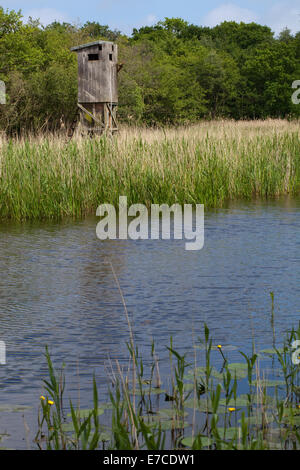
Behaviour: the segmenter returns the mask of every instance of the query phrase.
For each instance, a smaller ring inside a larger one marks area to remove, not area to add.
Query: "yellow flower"
[[[55,403],[51,400],[48,400],[48,404],[53,405]]]
[[[222,345],[217,345],[217,348],[221,349],[222,347]]]
[[[45,400],[45,398],[42,394],[40,397],[41,400]]]
[[[300,410],[300,404],[297,405]]]
[[[236,410],[234,407],[231,407],[227,409],[229,410],[227,411],[232,412]]]

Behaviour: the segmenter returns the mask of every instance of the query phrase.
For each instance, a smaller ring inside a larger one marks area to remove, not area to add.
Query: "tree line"
[[[100,39],[116,41],[119,49],[119,62],[124,64],[119,76],[119,120],[127,123],[153,125],[175,124],[187,124],[202,119],[229,118],[234,119],[257,119],[287,117],[297,119],[300,115],[300,106],[293,103],[291,99],[293,82],[300,79],[300,32],[294,35],[286,28],[276,37],[269,27],[254,23],[225,22],[212,28],[191,24],[179,18],[168,18],[153,25],[134,29],[130,37],[97,22],[90,21],[83,25],[55,22],[45,27],[36,19],[31,18],[25,23],[22,19],[21,11],[5,10],[0,6],[0,78],[6,85],[6,105],[1,105],[0,129],[10,133],[29,131],[57,130],[62,124],[68,126],[77,114],[77,54],[70,52],[70,47]]]

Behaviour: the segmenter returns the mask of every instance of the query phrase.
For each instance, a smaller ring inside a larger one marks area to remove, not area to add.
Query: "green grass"
[[[79,218],[96,211],[98,205],[106,202],[118,205],[120,195],[128,196],[128,204],[137,203],[149,204],[198,203],[210,207],[220,207],[227,201],[235,199],[250,199],[256,197],[269,198],[284,194],[297,194],[300,189],[300,143],[299,132],[295,125],[259,125],[223,123],[219,130],[216,124],[178,130],[154,131],[148,130],[124,131],[116,138],[75,138],[69,142],[60,137],[49,137],[14,140],[1,140],[0,145],[0,218],[20,221],[28,219],[60,219],[67,216]]]

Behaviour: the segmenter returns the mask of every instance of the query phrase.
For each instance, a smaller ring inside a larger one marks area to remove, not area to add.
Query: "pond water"
[[[108,372],[110,361],[127,365],[128,353],[126,342],[129,338],[128,327],[121,298],[110,265],[112,263],[122,289],[134,331],[136,343],[145,359],[149,358],[153,338],[159,358],[162,378],[168,369],[168,346],[172,335],[174,348],[193,357],[193,345],[199,336],[203,337],[203,324],[207,323],[216,344],[232,345],[245,352],[250,352],[253,339],[258,349],[272,346],[273,338],[270,291],[275,292],[274,327],[279,344],[286,331],[297,324],[299,319],[300,241],[300,198],[285,198],[274,201],[231,204],[225,208],[205,213],[205,247],[199,251],[186,251],[182,240],[122,240],[100,241],[96,236],[95,230],[98,220],[95,216],[78,222],[13,224],[1,222],[0,229],[0,339],[6,343],[6,365],[0,365],[0,433],[6,432],[10,435],[2,445],[11,448],[36,448],[33,440],[37,427],[37,409],[42,388],[42,379],[48,377],[44,352],[47,344],[56,367],[66,362],[65,372],[67,379],[66,397],[76,400],[80,388],[80,403],[86,408],[92,401],[92,377],[95,372],[100,392],[100,402],[107,399]],[[33,407],[23,412],[2,410],[9,405],[12,409],[16,405]]]

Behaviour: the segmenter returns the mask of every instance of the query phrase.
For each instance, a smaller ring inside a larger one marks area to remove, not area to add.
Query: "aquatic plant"
[[[115,381],[109,392],[110,402],[105,404],[99,403],[95,376],[93,380],[93,408],[86,410],[74,407],[71,400],[67,411],[62,405],[64,382],[62,375],[55,372],[48,351],[46,351],[50,380],[44,380],[46,393],[41,398],[41,415],[39,419],[36,441],[39,448],[54,449],[148,449],[154,450],[191,448],[196,449],[300,449],[299,365],[292,362],[290,353],[292,342],[300,337],[300,326],[288,333],[283,345],[283,352],[276,351],[277,364],[273,372],[284,379],[270,384],[257,363],[261,353],[250,356],[240,352],[245,361],[232,363],[226,357],[219,373],[212,364],[214,349],[209,327],[205,324],[203,340],[199,337],[199,343],[205,346],[201,351],[202,366],[186,363],[186,357],[175,350],[171,339],[170,360],[171,388],[159,389],[153,372],[156,367],[152,346],[152,362],[146,367],[135,344],[129,343],[129,365],[126,374],[117,361],[114,373]],[[248,387],[248,393],[239,393],[244,387]],[[100,424],[100,414],[104,420]]]

